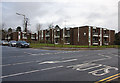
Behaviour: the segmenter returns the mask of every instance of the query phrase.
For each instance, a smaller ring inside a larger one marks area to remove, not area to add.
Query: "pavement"
[[[62,47],[41,47],[37,49],[50,50],[61,50],[68,51],[72,51],[76,50],[74,51],[85,50],[101,50],[106,48],[84,48],[86,47],[82,48],[76,48],[72,47],[74,48]]]
[[[103,50],[82,50],[76,51],[50,50],[37,49],[29,48],[18,48],[14,47],[2,46],[2,75],[0,78],[4,81],[77,81],[81,82],[81,83],[86,81],[100,83],[100,81],[104,81],[105,82],[110,81],[114,81],[118,82],[119,74],[120,76],[119,68],[118,68],[120,65],[118,64],[119,62],[118,60],[120,57],[118,54],[118,49],[114,48],[107,48]]]

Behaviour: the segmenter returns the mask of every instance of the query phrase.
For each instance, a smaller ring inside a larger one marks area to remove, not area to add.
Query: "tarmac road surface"
[[[114,48],[109,48],[102,50],[88,50],[72,51],[68,51],[50,50],[45,50],[29,48],[18,48],[14,47],[2,46],[2,75],[0,78],[2,78],[3,81],[93,81],[97,83],[99,83],[99,81],[118,81],[119,75],[120,77],[120,73],[118,70],[118,60],[120,56],[118,56],[118,49]]]

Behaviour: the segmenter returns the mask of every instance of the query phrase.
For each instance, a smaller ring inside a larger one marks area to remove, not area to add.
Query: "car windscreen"
[[[28,43],[25,41],[20,41],[20,43]]]
[[[12,43],[16,43],[16,41],[9,41]]]
[[[7,41],[2,41],[5,42],[9,42]]]

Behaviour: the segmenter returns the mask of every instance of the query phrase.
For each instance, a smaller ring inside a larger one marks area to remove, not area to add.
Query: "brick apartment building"
[[[85,26],[77,27],[69,28],[65,28],[61,29],[57,24],[54,28],[47,29],[39,31],[38,30],[38,34],[34,33],[22,32],[14,32],[7,34],[6,38],[5,39],[9,41],[12,40],[16,40],[16,41],[20,40],[24,40],[28,42],[33,41],[40,41],[42,43],[60,44],[64,44],[77,45],[101,45],[99,46],[106,45],[112,45],[114,44],[114,40],[115,32],[114,30],[109,30],[105,28],[101,28],[92,26]]]
[[[10,41],[10,40],[14,40],[19,41],[20,40],[24,40],[28,42],[33,41],[37,41],[38,39],[38,37],[36,33],[32,33],[22,32],[11,32],[13,33],[8,33],[5,38],[5,40]]]
[[[54,29],[50,29],[42,30],[38,33],[38,40],[43,42],[44,43],[62,44],[80,45],[101,45],[99,46],[104,45],[112,45],[114,44],[114,40],[115,32],[114,30],[109,30],[105,28],[101,28],[92,26],[85,26],[79,27],[69,28],[65,28],[61,29],[57,24]]]

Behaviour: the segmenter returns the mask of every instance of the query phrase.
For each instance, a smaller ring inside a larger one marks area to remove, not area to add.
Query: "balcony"
[[[24,32],[22,35],[22,39],[27,39],[27,34]]]
[[[35,39],[35,37],[31,37],[31,39]]]
[[[104,43],[104,45],[109,45],[108,41],[103,41]]]
[[[60,38],[60,35],[54,35],[55,38]]]
[[[46,31],[45,37],[50,37],[50,31]]]
[[[58,32],[61,30],[59,29],[55,30]]]
[[[98,37],[98,33],[96,32],[94,32],[93,35],[94,37]]]
[[[67,42],[63,43],[67,45],[70,44],[70,41],[66,41]]]
[[[109,34],[104,34],[103,37],[109,37]]]
[[[50,37],[50,34],[46,34],[45,37]]]
[[[94,40],[96,41],[93,41],[93,45],[98,45],[99,44],[98,41]]]
[[[65,34],[64,38],[65,37],[70,37],[70,34]]]
[[[26,39],[28,38],[24,36],[23,38],[22,36],[22,39]]]

